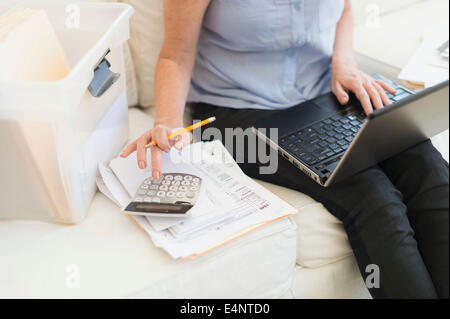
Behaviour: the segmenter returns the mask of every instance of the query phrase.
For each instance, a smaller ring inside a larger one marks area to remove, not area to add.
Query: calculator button
[[[165,180],[161,183],[164,185],[170,185],[171,183],[171,181],[169,180]]]
[[[153,180],[153,184],[159,184],[157,185],[161,184],[161,183],[163,179],[161,178],[160,178],[156,180]]]
[[[185,195],[189,198],[194,198],[195,197],[195,193],[191,192],[189,192]]]
[[[153,199],[152,197],[152,202],[155,202],[160,203],[161,202],[160,198],[154,197]]]
[[[149,185],[144,184],[143,186],[142,184],[140,188],[143,189],[148,189],[149,187]]]
[[[141,197],[136,197],[134,201],[137,202],[142,202],[143,200],[143,198]]]
[[[194,186],[198,186],[198,182],[192,182],[191,185]]]
[[[199,182],[200,180],[200,179],[196,177],[191,180],[194,182]]]
[[[176,196],[179,198],[183,198],[185,196],[185,192],[177,192]]]
[[[157,191],[157,196],[160,197],[164,197],[166,194],[167,193],[163,191],[159,191],[158,193]]]
[[[167,193],[167,197],[174,197],[175,196],[175,192],[171,191],[170,191],[168,192]]]
[[[191,187],[190,190],[193,191],[197,191],[198,189],[198,187]]]
[[[186,176],[184,176],[184,180],[187,181],[188,181],[192,180],[192,176],[188,175]]]
[[[177,191],[178,187],[176,186],[171,186],[169,187],[170,191]]]
[[[187,191],[187,187],[185,186],[180,186],[179,189],[181,191]]]
[[[179,186],[180,185],[180,181],[175,180],[174,182],[173,180],[171,184],[175,186]]]
[[[163,178],[166,180],[173,180],[174,177],[171,175],[167,175]]]
[[[180,183],[183,185],[190,185],[190,181],[184,180]]]
[[[157,185],[150,185],[149,188],[151,190],[158,190],[159,186]]]
[[[151,202],[152,200],[153,199],[149,197],[145,197],[143,201],[146,202]]]
[[[156,191],[154,190],[150,190],[152,191],[148,191],[147,194],[147,195],[151,196],[155,196],[156,195]]]
[[[148,179],[143,182],[146,184],[151,184],[152,182],[152,180],[150,179]]]
[[[161,185],[159,188],[159,190],[163,191],[167,191],[168,190],[168,186],[166,185]]]
[[[183,178],[181,175],[177,175],[173,178],[177,181],[181,181]]]
[[[140,188],[137,192],[138,195],[145,195],[147,192],[147,190],[141,189]]]

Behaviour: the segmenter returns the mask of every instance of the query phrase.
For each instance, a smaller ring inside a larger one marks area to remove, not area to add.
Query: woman
[[[367,114],[390,103],[384,91],[395,92],[390,86],[359,71],[352,57],[352,42],[353,22],[350,0],[164,0],[165,40],[157,65],[155,82],[156,112],[155,126],[126,148],[121,155],[125,157],[137,149],[138,166],[143,170],[147,165],[145,145],[154,138],[158,146],[151,149],[152,173],[154,178],[160,178],[162,152],[168,152],[172,145],[179,150],[192,140],[188,133],[169,143],[167,136],[173,129],[181,127],[186,100],[193,103],[192,110],[195,120],[217,115],[216,127],[220,129],[251,126],[258,118],[268,116],[275,110],[292,106],[331,90],[342,104],[349,102],[349,92],[355,93]],[[363,276],[368,265],[375,264],[380,268],[380,287],[369,288],[373,297],[427,298],[448,297],[448,274],[449,182],[448,165],[430,142],[426,141],[332,187],[322,188],[280,157],[277,173],[270,175],[258,175],[258,164],[242,163],[241,167],[248,175],[300,191],[323,203],[328,210],[342,221]]]

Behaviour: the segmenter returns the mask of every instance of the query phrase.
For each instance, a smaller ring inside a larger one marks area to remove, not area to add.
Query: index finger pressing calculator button
[[[148,178],[141,184],[131,202],[125,209],[126,212],[133,215],[157,216],[168,217],[189,217],[188,212],[195,204],[198,199],[201,185],[201,178],[191,174],[175,173],[166,173],[159,179]]]

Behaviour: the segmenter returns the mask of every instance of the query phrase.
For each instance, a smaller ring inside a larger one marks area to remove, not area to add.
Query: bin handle
[[[106,52],[95,66],[94,69],[94,76],[88,88],[92,96],[97,97],[101,97],[107,90],[111,88],[114,83],[120,78],[120,73],[115,73],[110,70],[111,64],[105,57],[110,53],[110,48]]]

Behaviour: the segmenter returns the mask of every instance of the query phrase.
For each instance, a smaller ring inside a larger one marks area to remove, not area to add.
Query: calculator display
[[[137,207],[135,208],[140,209],[152,211],[150,210],[154,209],[160,211],[164,211],[173,210],[178,211],[183,209],[185,207],[180,205],[175,205],[153,204],[139,204],[135,206]]]

